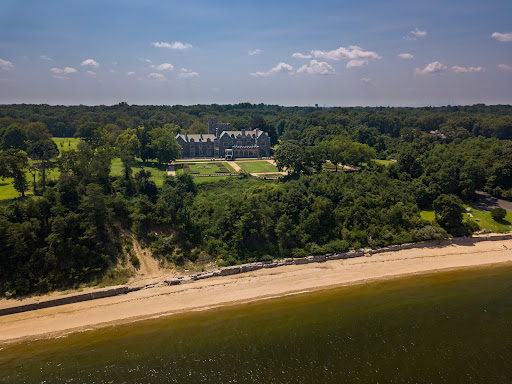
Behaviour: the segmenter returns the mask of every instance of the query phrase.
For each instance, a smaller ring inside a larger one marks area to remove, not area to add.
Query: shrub
[[[130,258],[131,263],[136,267],[140,266],[140,261],[138,257],[134,254],[132,254]]]
[[[345,252],[349,250],[349,245],[347,241],[338,239],[330,242],[324,245],[323,248],[324,249],[326,253]]]
[[[505,217],[507,212],[506,211],[504,208],[499,207],[491,210],[491,214],[492,218],[496,221],[502,221]]]
[[[292,252],[292,256],[295,258],[299,258],[306,257],[310,254],[304,249],[298,248],[294,248]]]

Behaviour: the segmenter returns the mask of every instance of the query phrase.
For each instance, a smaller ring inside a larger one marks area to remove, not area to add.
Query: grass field
[[[505,219],[499,222],[494,220],[489,212],[477,210],[471,207],[471,214],[474,216],[474,220],[477,222],[481,229],[484,229],[491,232],[507,232],[512,230],[512,212],[507,212]]]
[[[54,136],[53,140],[57,145],[59,149],[59,152],[62,153],[62,151],[73,149],[76,149],[78,144],[81,140],[77,138],[55,138]]]
[[[175,165],[176,175],[179,175],[185,172],[191,173],[192,176],[197,175],[222,175],[225,173],[236,173],[232,167],[228,163],[223,161],[215,162],[196,162],[187,164],[183,162]],[[200,184],[208,182],[216,182],[227,179],[232,176],[206,176],[204,177],[194,177],[193,179],[196,184]],[[216,164],[220,163],[227,172],[220,172],[220,167]]]
[[[220,173],[220,169],[216,164],[212,163],[196,163],[194,164],[189,164],[189,166],[191,173],[204,175],[205,174],[211,174]]]
[[[500,222],[495,221],[491,216],[490,212],[482,211],[475,209],[472,206],[470,213],[475,217],[471,218],[465,213],[463,214],[464,220],[473,220],[479,225],[481,229],[491,232],[507,232],[512,230],[512,212],[508,212],[504,220]],[[419,213],[423,219],[431,222],[435,222],[435,216],[434,211],[424,210]],[[467,208],[466,204],[464,207]]]
[[[236,164],[240,166],[245,172],[252,173],[259,173],[278,172],[278,171],[277,167],[264,160],[261,160],[257,161],[250,161],[236,162]]]
[[[151,172],[150,180],[154,181],[157,186],[162,186],[167,167],[165,164],[161,165],[151,162],[143,163],[141,159],[136,159],[132,166],[133,174],[134,175],[142,169],[146,170]],[[115,176],[121,176],[123,173],[123,167],[120,158],[115,158],[112,162],[111,170],[110,175]]]

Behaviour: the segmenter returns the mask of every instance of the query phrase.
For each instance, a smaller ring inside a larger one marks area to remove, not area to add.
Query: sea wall
[[[457,244],[471,244],[483,241],[495,241],[512,240],[512,234],[497,234],[483,236],[465,237],[409,243],[374,249],[361,249],[344,252],[319,255],[313,255],[301,258],[290,258],[244,264],[235,266],[224,267],[217,270],[168,279],[143,286],[120,286],[102,289],[93,292],[73,294],[53,299],[48,299],[25,304],[18,304],[14,301],[11,307],[0,308],[0,316],[56,306],[86,301],[119,295],[142,289],[147,289],[166,285],[170,286],[191,283],[195,281],[220,276],[227,276],[254,271],[266,268],[273,268],[290,265],[300,265],[324,262],[330,260],[346,259],[365,256],[370,257],[374,254],[417,248],[442,247]]]
[[[224,267],[214,271],[193,274],[186,277],[181,277],[165,280],[164,284],[171,285],[186,284],[198,280],[218,276],[228,276],[266,268],[273,268],[288,265],[300,265],[323,262],[330,260],[335,260],[352,258],[388,252],[393,252],[408,249],[417,249],[433,247],[442,247],[457,244],[461,244],[465,243],[470,244],[483,241],[495,241],[512,240],[512,234],[496,234],[492,235],[469,237],[461,237],[438,240],[432,240],[414,243],[408,243],[373,249],[361,249],[338,253],[333,253],[321,255],[313,255],[301,258],[276,259],[272,261],[259,262],[234,266]]]
[[[107,288],[91,292],[80,294],[72,294],[57,298],[42,300],[30,303],[17,305],[14,302],[12,307],[0,308],[0,316],[17,313],[39,309],[46,308],[68,304],[85,301],[109,297],[127,293],[141,288],[137,287],[118,286],[116,287]]]

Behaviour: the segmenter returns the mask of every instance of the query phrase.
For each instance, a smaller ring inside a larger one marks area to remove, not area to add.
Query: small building
[[[258,129],[249,131],[244,129],[240,131],[234,131],[230,130],[230,124],[225,123],[219,124],[216,117],[208,117],[208,134],[177,134],[176,139],[182,148],[182,158],[198,157],[223,158],[230,160],[237,158],[253,158],[268,157],[270,154],[270,139],[267,133]]]

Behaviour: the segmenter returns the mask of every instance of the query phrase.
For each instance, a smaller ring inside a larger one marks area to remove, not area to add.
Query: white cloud
[[[371,51],[363,51],[361,47],[355,46],[349,46],[349,48],[341,47],[335,50],[327,51],[316,50],[312,50],[311,53],[314,57],[318,58],[322,58],[328,60],[337,60],[348,59],[347,68],[356,67],[368,64],[369,60],[374,60],[381,59],[381,56],[375,52]]]
[[[53,59],[45,55],[41,55],[40,58],[40,59],[48,61],[52,61]]]
[[[81,66],[90,66],[94,68],[98,68],[100,66],[98,62],[92,59],[86,59],[88,60],[84,60],[81,64]]]
[[[360,78],[361,82],[368,83],[366,84],[371,83],[372,83],[372,79],[368,78],[361,78],[361,80]]]
[[[86,73],[93,77],[96,77],[96,72],[92,71],[87,71]]]
[[[415,73],[418,74],[423,75],[430,74],[434,74],[443,72],[447,70],[447,66],[444,65],[437,61],[429,64],[423,69],[416,68]]]
[[[128,76],[132,76],[135,75],[135,72],[131,71],[130,72],[126,72],[127,77]]]
[[[416,26],[415,30],[409,32],[413,35],[417,37],[425,37],[427,35],[427,31],[425,30],[419,30]]]
[[[69,77],[65,76],[70,74],[77,73],[77,70],[71,67],[66,67],[62,69],[54,67],[49,70],[53,73],[52,77],[56,79],[69,79]]]
[[[0,69],[5,70],[9,70],[14,68],[14,65],[10,62],[9,61],[0,59]]]
[[[415,56],[409,53],[401,53],[397,55],[399,56],[398,57],[402,59],[413,59],[414,57]]]
[[[178,78],[184,79],[195,78],[199,77],[199,74],[190,70],[185,68],[181,68],[181,72],[178,76]]]
[[[264,77],[269,76],[275,73],[285,72],[289,73],[293,72],[293,67],[287,63],[281,62],[279,64],[268,71],[266,72],[258,72],[250,73],[251,76],[260,77]]]
[[[255,49],[250,51],[249,50],[248,55],[252,56],[254,55],[258,55],[262,53],[263,51],[260,49]]]
[[[149,59],[144,59],[144,61],[148,63],[152,63],[153,62]]]
[[[499,63],[498,68],[505,71],[511,71],[512,73],[512,66],[505,64],[500,64]]]
[[[160,71],[167,70],[173,70],[174,68],[174,66],[172,64],[168,63],[164,63],[157,66],[153,66],[151,67],[155,68]]]
[[[75,73],[77,72],[77,70],[71,67],[66,67],[62,69],[54,67],[49,70],[55,74],[60,75],[64,74],[65,75]]]
[[[452,66],[452,70],[456,72],[457,73],[463,73],[480,72],[484,72],[486,68],[482,67],[466,67],[456,66]]]
[[[404,37],[404,39],[408,40],[413,41],[417,40],[418,37],[423,37],[427,36],[427,31],[425,30],[421,30],[417,28],[415,28],[415,30],[410,31],[409,34]]]
[[[155,47],[162,48],[164,48],[176,50],[182,50],[190,48],[192,48],[192,44],[184,43],[176,41],[171,43],[165,42],[152,42],[151,45]]]
[[[360,59],[356,60],[350,60],[347,64],[346,66],[347,68],[360,67],[368,64],[368,60]]]
[[[305,65],[298,69],[296,73],[303,73],[321,75],[328,75],[335,74],[336,72],[334,68],[332,66],[325,62],[319,62],[316,60],[311,60],[309,64],[309,66]]]
[[[504,33],[494,32],[491,36],[497,40],[503,42],[512,42],[512,32],[506,33]]]
[[[165,80],[166,78],[163,74],[157,73],[150,73],[148,76],[148,78],[152,78],[161,80]]]
[[[292,56],[294,58],[305,59],[309,59],[313,56],[311,55],[307,55],[297,52],[298,53],[293,53]]]

